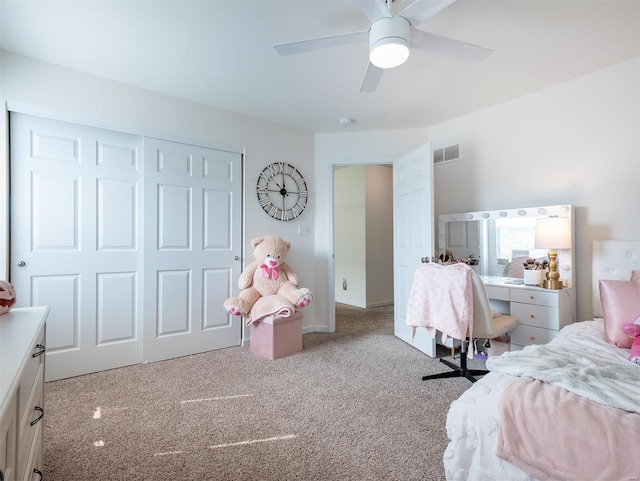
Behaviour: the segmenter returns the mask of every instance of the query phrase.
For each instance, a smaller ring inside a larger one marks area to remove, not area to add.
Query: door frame
[[[335,239],[334,224],[335,220],[334,213],[334,195],[335,191],[334,180],[334,167],[341,167],[375,165],[393,165],[394,160],[398,158],[394,156],[387,156],[383,157],[367,157],[346,159],[332,160],[328,162],[329,178],[329,224],[328,229],[331,246],[331,254],[328,258],[328,264],[327,268],[328,278],[328,287],[327,291],[328,295],[329,313],[329,332],[335,332]]]
[[[241,251],[241,258],[240,273],[244,269],[246,254],[245,240],[246,236],[245,215],[246,198],[246,170],[245,166],[246,148],[228,144],[162,132],[153,129],[137,128],[118,122],[102,121],[82,115],[72,114],[54,109],[44,108],[18,102],[7,101],[3,106],[5,122],[7,133],[7,140],[4,159],[0,155],[0,172],[6,174],[6,197],[0,198],[0,208],[6,205],[6,209],[0,209],[0,235],[6,234],[6,239],[4,257],[6,264],[0,259],[0,273],[4,270],[0,278],[11,279],[11,249],[10,200],[11,190],[10,163],[11,159],[9,142],[10,126],[10,112],[47,118],[47,119],[77,124],[93,128],[110,130],[142,137],[152,137],[174,142],[233,152],[241,155],[240,217],[241,227],[240,239]],[[241,345],[245,345],[246,339],[245,326],[241,322]]]

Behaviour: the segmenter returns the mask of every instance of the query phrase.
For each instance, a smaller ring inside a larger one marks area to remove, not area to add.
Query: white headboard
[[[593,317],[603,317],[600,301],[599,286],[598,280],[602,279],[625,280],[629,280],[631,275],[631,270],[640,270],[640,241],[622,241],[607,240],[605,241],[593,241],[592,277]]]

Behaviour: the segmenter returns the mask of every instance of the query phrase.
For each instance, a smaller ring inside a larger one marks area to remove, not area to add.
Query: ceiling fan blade
[[[273,46],[280,55],[287,55],[301,53],[319,49],[345,45],[368,41],[368,30],[367,30],[313,39],[278,45]]]
[[[429,18],[430,18],[456,1],[454,0],[416,0],[396,15],[402,16],[407,19],[413,27],[417,26]]]
[[[372,23],[374,23],[382,18],[387,17],[391,17],[392,15],[384,0],[357,0],[357,4],[362,11]]]
[[[360,92],[375,92],[381,79],[384,71],[383,69],[375,66],[370,61],[361,87]]]
[[[437,35],[416,29],[411,29],[411,47],[437,55],[447,57],[456,60],[466,62],[480,62],[490,55],[493,51],[489,49],[450,38]]]

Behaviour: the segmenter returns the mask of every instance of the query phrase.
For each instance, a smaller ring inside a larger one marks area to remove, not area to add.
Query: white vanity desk
[[[480,276],[486,288],[492,308],[502,313],[509,314],[518,319],[519,325],[510,333],[511,341],[511,350],[519,350],[528,345],[537,344],[545,344],[553,339],[561,328],[576,321],[576,297],[575,288],[567,288],[560,290],[552,290],[534,286],[528,286],[523,284],[521,279],[487,276]]]
[[[474,269],[480,276],[485,286],[493,309],[505,314],[510,314],[519,320],[519,325],[511,333],[511,350],[518,350],[533,344],[545,344],[553,339],[561,328],[576,321],[576,293],[574,287],[556,290],[524,285],[522,277],[500,277],[505,275],[522,276],[522,257],[538,259],[547,255],[548,249],[535,248],[535,232],[538,219],[549,217],[563,217],[569,219],[571,234],[571,249],[558,249],[558,268],[561,280],[568,286],[575,286],[573,230],[573,207],[569,205],[549,205],[440,215],[438,226],[438,255],[450,254],[456,259],[477,259]],[[516,267],[520,262],[520,273],[517,268],[512,272],[510,267]]]

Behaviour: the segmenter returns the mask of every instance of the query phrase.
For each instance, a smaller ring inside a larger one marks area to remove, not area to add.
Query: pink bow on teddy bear
[[[629,360],[635,363],[640,364],[640,316],[632,323],[624,323],[621,327],[622,331],[634,339],[631,349]]]

